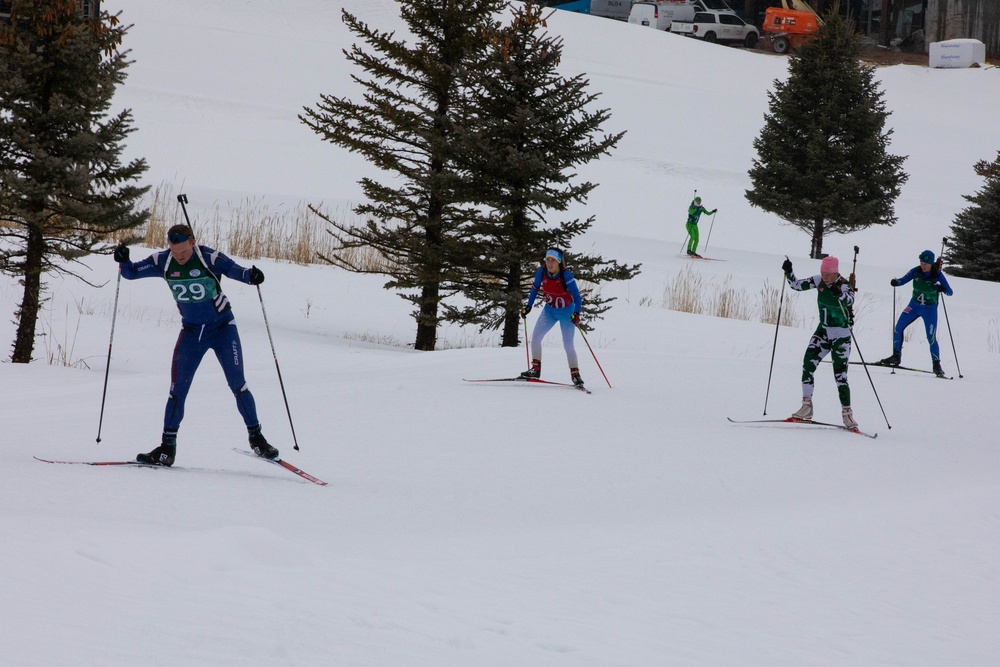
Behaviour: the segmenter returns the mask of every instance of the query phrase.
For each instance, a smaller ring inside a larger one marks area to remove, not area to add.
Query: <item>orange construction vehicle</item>
[[[782,54],[796,48],[809,39],[817,32],[822,24],[822,20],[804,0],[777,0],[781,7],[773,6],[766,9],[763,30],[770,38],[773,50],[777,53]]]

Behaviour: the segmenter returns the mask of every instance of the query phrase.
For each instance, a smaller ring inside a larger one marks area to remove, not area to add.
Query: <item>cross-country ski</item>
[[[34,456],[35,459],[41,462],[53,464],[72,465],[103,466],[120,466],[135,467],[158,468],[164,468],[165,466],[140,462],[135,460],[128,461],[120,460],[99,461],[67,460],[54,460],[46,459]]]
[[[694,260],[717,261],[726,261],[726,260],[718,258],[709,257],[698,255],[682,254],[677,256],[684,258]]]
[[[550,381],[537,378],[512,377],[512,378],[474,379],[462,379],[466,382],[477,383],[526,383],[546,385],[576,389],[591,395],[592,392],[584,386],[580,385]]]
[[[279,466],[291,472],[308,481],[321,486],[326,486],[327,482],[323,481],[280,458],[269,459],[261,457],[253,452],[233,447],[233,451],[263,462]]]
[[[938,379],[945,379],[952,380],[954,376],[940,375],[931,370],[922,369],[918,368],[901,366],[894,366],[886,363],[878,362],[872,362],[850,361],[849,365],[865,366],[871,368],[887,368],[891,370],[899,370],[919,373],[933,375]],[[824,360],[824,363],[831,363],[827,360]]]
[[[737,420],[727,417],[728,421],[735,424],[790,424],[802,426],[813,426],[837,429],[864,436],[872,439],[877,438],[878,433],[872,434],[864,432],[857,428],[850,428],[846,426],[830,423],[799,419],[794,418],[776,419]]]

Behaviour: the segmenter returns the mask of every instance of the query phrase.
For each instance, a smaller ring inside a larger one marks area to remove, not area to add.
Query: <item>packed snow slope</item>
[[[468,384],[462,378],[509,377],[525,367],[524,349],[499,349],[493,336],[444,326],[441,352],[413,353],[411,308],[374,277],[258,259],[267,277],[260,290],[226,281],[244,344],[247,374],[267,435],[287,459],[330,484],[324,488],[230,450],[244,445],[245,432],[216,360],[207,357],[191,390],[175,469],[58,466],[32,459],[126,460],[157,445],[179,317],[161,281],[120,282],[110,257],[89,257],[79,271],[97,287],[52,275],[34,364],[0,364],[5,436],[0,451],[1,662],[6,665],[674,666],[991,666],[999,663],[1000,463],[990,411],[1000,377],[1000,290],[992,284],[954,278],[939,332],[948,381],[929,374],[852,366],[850,375],[855,416],[875,440],[833,429],[785,425],[732,425],[726,418],[784,417],[800,405],[801,356],[817,317],[813,293],[793,299],[796,327],[684,313],[662,307],[665,289],[686,269],[703,281],[705,302],[728,281],[751,304],[765,288],[780,289],[782,259],[789,254],[800,276],[818,271],[806,235],[747,205],[742,195],[772,81],[786,75],[784,58],[715,46],[593,17],[556,13],[548,28],[565,39],[565,73],[585,72],[613,115],[608,130],[629,130],[615,154],[580,171],[601,186],[574,215],[596,215],[595,229],[576,247],[644,266],[636,280],[602,287],[616,305],[577,346],[591,395],[552,386]],[[135,62],[118,98],[137,118],[128,152],[149,158],[149,181],[188,193],[193,214],[260,196],[279,207],[312,200],[345,207],[361,199],[357,179],[374,171],[360,159],[319,141],[295,117],[322,94],[355,95],[341,51],[353,42],[339,21],[340,4],[315,0],[103,3],[133,25],[127,41]],[[859,306],[854,359],[888,355],[891,325],[910,292],[889,287],[927,247],[937,252],[953,216],[980,184],[971,167],[1000,149],[998,70],[940,71],[900,65],[877,72],[892,114],[892,151],[909,156],[896,227],[826,239],[847,274],[858,244]],[[679,256],[686,206],[695,187],[717,214],[706,254],[726,261],[695,263]],[[395,4],[350,0],[342,6],[375,26],[401,30]],[[816,418],[836,422],[840,415],[832,374],[826,364],[817,373]],[[554,332],[544,346],[543,378],[567,381],[565,356]],[[904,349],[905,365],[930,369],[927,343],[917,322]],[[13,314],[21,295],[16,279],[1,278],[0,306]],[[263,315],[269,322],[299,448],[296,452]],[[112,322],[114,334],[103,422],[99,422]],[[0,336],[13,341],[14,324],[3,318]]]

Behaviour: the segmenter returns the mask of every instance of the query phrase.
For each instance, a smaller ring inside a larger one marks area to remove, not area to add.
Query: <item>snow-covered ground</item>
[[[763,415],[775,326],[662,309],[663,291],[690,262],[680,256],[686,207],[694,187],[717,213],[707,254],[724,260],[691,266],[713,291],[728,278],[753,301],[765,286],[778,287],[785,253],[802,276],[818,269],[805,234],[746,204],[743,193],[770,82],[786,75],[781,57],[710,45],[592,17],[557,13],[548,27],[565,38],[565,73],[586,72],[613,117],[608,130],[630,130],[614,155],[580,172],[601,185],[578,214],[596,214],[595,230],[577,246],[644,267],[637,279],[603,289],[620,300],[587,338],[615,389],[610,389],[584,341],[576,339],[591,396],[557,387],[470,385],[461,378],[504,377],[524,369],[524,349],[497,349],[492,338],[450,327],[441,330],[445,351],[418,354],[405,347],[414,334],[409,305],[370,276],[264,261],[263,297],[301,450],[295,453],[256,289],[226,281],[243,338],[250,381],[268,436],[289,460],[330,483],[323,488],[229,450],[244,443],[244,430],[217,363],[206,358],[192,389],[174,470],[48,466],[32,459],[124,460],[157,444],[178,317],[162,283],[122,282],[101,443],[95,444],[116,284],[111,258],[89,258],[87,277],[103,287],[52,277],[35,364],[0,364],[5,436],[0,453],[0,664],[13,665],[674,666],[988,666],[1000,664],[1000,488],[1000,461],[990,413],[1000,376],[1000,287],[955,278],[941,337],[945,369],[956,379],[876,369],[850,371],[855,415],[876,440],[819,428],[736,426],[726,421]],[[313,200],[344,207],[360,200],[358,177],[372,172],[360,159],[321,142],[295,116],[321,94],[354,92],[340,51],[353,41],[339,21],[340,4],[314,0],[103,3],[123,10],[135,62],[119,99],[136,114],[129,152],[150,159],[148,181],[188,193],[193,214],[260,196],[276,208]],[[1000,70],[941,71],[899,65],[879,71],[895,131],[892,144],[911,176],[897,205],[898,226],[826,239],[847,274],[857,244],[860,297],[856,355],[872,361],[889,353],[894,276],[902,275],[925,247],[937,252],[954,215],[980,184],[971,166],[1000,149]],[[766,414],[782,418],[799,406],[801,356],[815,320],[814,295],[794,300],[801,325],[779,330]],[[394,3],[347,0],[344,7],[384,29],[401,27]],[[817,419],[837,421],[839,408],[828,365],[817,376]],[[555,332],[546,341],[543,378],[569,379]],[[931,367],[919,322],[903,352],[907,366]],[[12,314],[21,295],[15,280],[1,278],[0,307]],[[48,365],[41,358],[62,351],[76,367]],[[0,323],[0,340],[14,340],[9,316]]]

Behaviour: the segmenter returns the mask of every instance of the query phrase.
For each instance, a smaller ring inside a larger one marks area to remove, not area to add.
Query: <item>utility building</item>
[[[963,38],[981,40],[986,46],[987,55],[995,59],[1000,58],[1000,3],[995,0],[926,0],[926,43]]]

